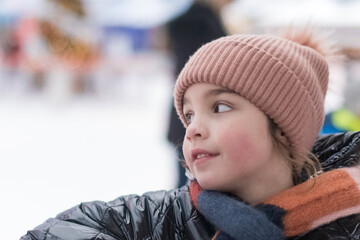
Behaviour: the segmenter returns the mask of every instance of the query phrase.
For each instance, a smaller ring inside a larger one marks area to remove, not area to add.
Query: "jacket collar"
[[[315,143],[312,151],[316,157],[320,160],[324,172],[328,171],[341,168],[355,166],[360,164],[360,132],[348,132],[346,133],[331,134],[319,136]]]

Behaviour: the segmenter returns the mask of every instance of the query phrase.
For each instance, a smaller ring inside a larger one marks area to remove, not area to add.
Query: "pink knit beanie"
[[[188,87],[196,83],[209,83],[233,90],[255,105],[274,121],[285,134],[292,145],[301,149],[311,150],[317,136],[322,126],[324,118],[324,99],[326,94],[328,82],[328,66],[324,57],[317,51],[309,47],[287,39],[273,36],[259,35],[234,35],[217,39],[201,47],[189,60],[181,72],[176,83],[174,95],[175,107],[180,118],[186,128],[186,123],[182,109],[184,94]]]

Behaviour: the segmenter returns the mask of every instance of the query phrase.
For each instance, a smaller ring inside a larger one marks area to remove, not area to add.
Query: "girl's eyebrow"
[[[216,88],[208,91],[204,94],[204,98],[209,97],[215,96],[226,93],[229,94],[235,94],[237,93],[232,90],[225,88]],[[185,96],[184,95],[183,101],[183,105],[184,105],[188,102],[189,102]]]
[[[232,94],[237,93],[232,90],[225,88],[215,88],[217,89],[208,90],[210,91],[206,92],[205,97],[217,96],[218,95],[225,93]]]

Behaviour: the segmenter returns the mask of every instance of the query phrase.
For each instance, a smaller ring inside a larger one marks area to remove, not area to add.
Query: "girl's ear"
[[[289,150],[290,146],[290,145],[286,136],[284,132],[276,125],[272,119],[268,118],[269,122],[269,129],[272,137],[275,142],[278,146],[284,150]]]
[[[278,128],[277,127],[275,134],[277,135],[276,138],[277,139],[280,141],[283,146],[289,147],[289,143],[285,134],[285,133]]]

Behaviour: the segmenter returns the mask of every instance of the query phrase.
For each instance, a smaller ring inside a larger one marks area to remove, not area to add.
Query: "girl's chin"
[[[222,190],[221,186],[220,186],[212,181],[209,181],[198,179],[197,180],[199,184],[203,189],[217,191],[222,191]]]

